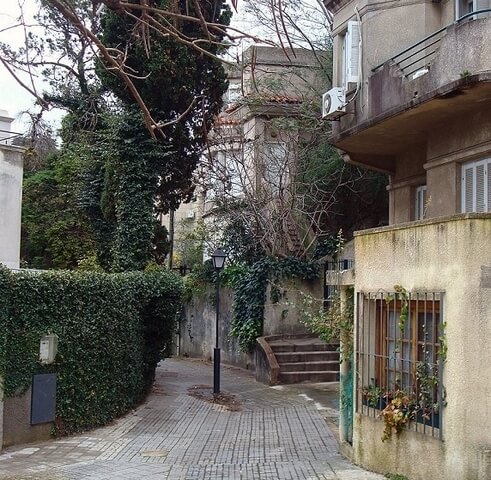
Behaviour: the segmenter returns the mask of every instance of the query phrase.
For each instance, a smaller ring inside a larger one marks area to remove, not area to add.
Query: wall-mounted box
[[[42,364],[50,364],[54,362],[57,353],[58,343],[58,336],[55,334],[50,334],[42,337],[40,343],[39,359]]]

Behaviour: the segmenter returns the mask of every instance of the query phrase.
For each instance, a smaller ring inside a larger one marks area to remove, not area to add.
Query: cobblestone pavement
[[[146,402],[133,412],[110,425],[84,434],[4,450],[0,456],[0,479],[11,480],[143,480],[219,480],[295,480],[299,479],[350,480],[377,480],[383,477],[353,466],[337,453],[337,443],[325,419],[334,415],[332,386],[328,402],[316,401],[313,397],[321,397],[319,389],[312,397],[300,386],[269,387],[256,383],[249,373],[239,369],[222,367],[222,390],[234,395],[242,407],[239,411],[230,411],[224,406],[213,404],[189,395],[188,388],[197,385],[212,385],[212,365],[194,360],[168,359],[158,368],[156,386]]]

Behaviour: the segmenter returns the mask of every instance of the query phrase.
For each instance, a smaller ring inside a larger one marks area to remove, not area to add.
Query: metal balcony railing
[[[352,259],[339,259],[341,260],[333,261],[327,261],[325,265],[325,270],[328,271],[343,271],[348,270],[354,268],[355,261]]]
[[[491,13],[491,8],[487,8],[471,12],[461,17],[447,26],[443,27],[429,35],[380,64],[371,69],[374,74],[385,65],[392,62],[399,66],[405,77],[407,78],[419,71],[429,67],[432,60],[438,51],[439,45],[448,28],[471,18],[476,18],[482,14]]]
[[[13,132],[9,130],[6,130],[0,129],[0,144],[5,145],[13,145],[14,139],[15,139],[22,136],[22,134],[21,133]]]

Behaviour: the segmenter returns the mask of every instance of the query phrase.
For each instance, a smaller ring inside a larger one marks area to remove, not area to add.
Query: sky
[[[34,100],[32,96],[22,87],[15,81],[3,65],[0,65],[0,109],[7,110],[10,116],[17,118],[12,127],[13,131],[21,133],[25,130],[25,118],[20,117],[20,112],[32,108]],[[18,27],[4,30],[10,26],[18,24],[17,19],[19,15],[19,8],[17,0],[2,0],[0,3],[0,41],[7,43],[13,46],[19,46],[23,44],[24,32],[22,28]],[[21,0],[26,18],[32,23],[33,16],[37,11],[36,0]],[[46,119],[55,126],[59,123],[61,116],[61,112],[47,112]],[[28,82],[29,80],[27,75],[23,75],[22,80]],[[42,89],[42,82],[38,80],[39,87]]]

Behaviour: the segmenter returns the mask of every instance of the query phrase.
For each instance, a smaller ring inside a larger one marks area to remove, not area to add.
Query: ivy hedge
[[[153,383],[156,365],[169,351],[175,326],[176,315],[181,306],[183,289],[180,277],[166,271],[136,272],[116,274],[58,271],[38,273],[13,273],[0,266],[0,375],[6,396],[20,395],[29,388],[33,374],[57,372],[57,433],[72,433],[105,424],[140,402]],[[39,343],[41,336],[49,333],[58,334],[58,354],[53,365],[44,366],[39,363]]]

